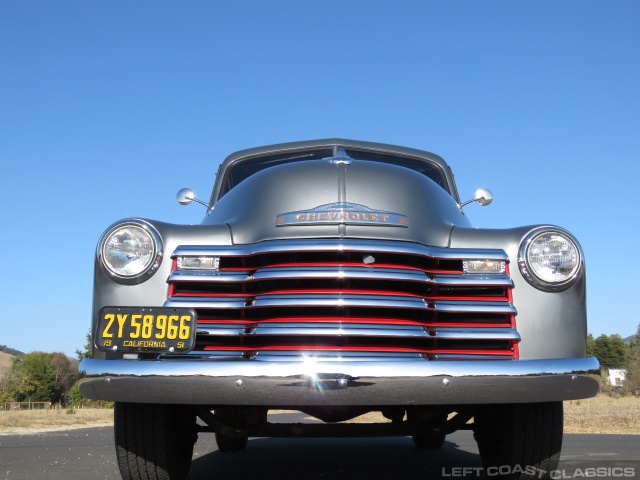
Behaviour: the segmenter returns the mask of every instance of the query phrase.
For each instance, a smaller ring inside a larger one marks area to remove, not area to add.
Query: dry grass
[[[640,399],[635,397],[613,398],[602,394],[590,399],[564,402],[564,433],[614,434],[640,434]],[[390,421],[377,412],[372,412],[356,418],[350,421],[355,423],[384,422]]]
[[[0,352],[0,375],[7,372],[11,369],[13,362],[13,356],[4,352]]]
[[[74,414],[67,413],[67,410],[44,410],[0,411],[0,435],[7,434],[36,433],[46,431],[51,431],[72,429],[96,426],[104,426],[113,425],[113,410],[107,409],[87,409],[74,410]]]
[[[565,402],[565,433],[614,434],[640,434],[640,399],[634,397],[614,398],[603,395],[599,395],[593,399]],[[32,433],[97,426],[109,426],[113,424],[113,411],[108,409],[80,409],[74,414],[69,414],[64,410],[4,411],[0,411],[0,434]],[[377,412],[371,412],[350,421],[359,423],[380,422],[389,422]],[[272,411],[272,413],[287,413],[284,411]]]
[[[622,434],[640,434],[640,398],[634,397],[627,397],[617,398],[601,394],[591,399],[570,401],[564,403],[565,423],[565,433]]]

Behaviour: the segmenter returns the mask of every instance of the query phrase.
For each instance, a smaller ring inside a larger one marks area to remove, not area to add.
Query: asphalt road
[[[246,452],[225,454],[218,452],[213,434],[201,434],[196,446],[189,480],[224,480],[256,478],[277,478],[282,480],[331,479],[366,480],[447,478],[485,478],[480,470],[481,465],[476,445],[470,432],[456,432],[448,437],[443,449],[435,451],[422,451],[415,448],[410,438],[308,439],[283,439],[263,438],[251,439]],[[0,479],[12,480],[57,479],[72,480],[99,479],[120,480],[115,458],[112,427],[102,427],[39,434],[0,436]],[[560,466],[563,478],[617,478],[640,478],[640,435],[583,435],[569,434],[564,436],[564,447]],[[602,476],[588,476],[586,468],[601,468]],[[628,470],[611,470],[624,467]]]

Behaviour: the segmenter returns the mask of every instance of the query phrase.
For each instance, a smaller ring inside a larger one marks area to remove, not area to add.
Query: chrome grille
[[[518,334],[515,327],[515,310],[511,301],[512,282],[507,272],[486,274],[464,273],[463,260],[489,260],[507,262],[508,258],[502,250],[449,249],[428,247],[412,243],[357,240],[293,240],[263,242],[252,245],[226,246],[181,246],[173,253],[174,269],[169,279],[169,297],[164,306],[194,308],[198,314],[197,342],[193,354],[238,355],[250,357],[257,355],[417,355],[430,360],[463,358],[492,359],[517,359]],[[178,257],[219,257],[218,268],[214,270],[179,269]]]

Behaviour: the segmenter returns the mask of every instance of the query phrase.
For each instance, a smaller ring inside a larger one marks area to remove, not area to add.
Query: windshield
[[[218,200],[240,183],[252,175],[273,166],[302,161],[323,159],[332,157],[334,153],[333,147],[325,147],[316,149],[294,152],[280,153],[240,161],[230,166],[225,173],[219,193]],[[445,175],[440,166],[428,160],[390,154],[361,149],[345,148],[347,155],[356,160],[365,160],[391,164],[401,166],[419,172],[429,178],[451,195]]]

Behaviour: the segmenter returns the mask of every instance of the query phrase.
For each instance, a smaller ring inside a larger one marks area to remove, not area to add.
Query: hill
[[[1,352],[14,356],[23,356],[26,355],[22,352],[8,347],[9,346],[4,345],[0,345],[0,352]]]
[[[0,352],[0,374],[2,374],[10,370],[12,365],[12,360],[14,356],[4,352]]]

